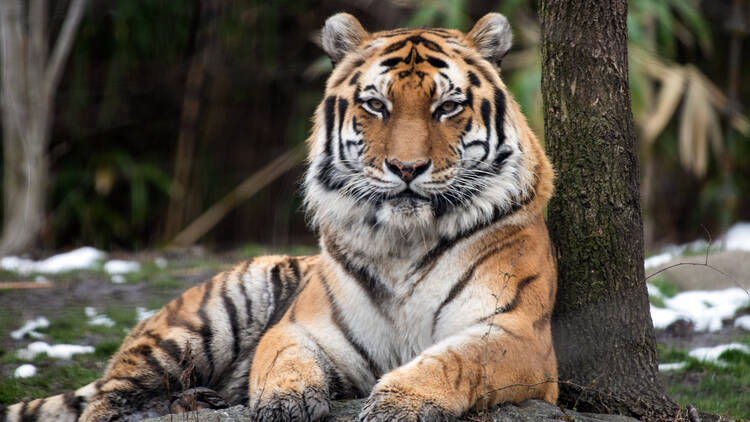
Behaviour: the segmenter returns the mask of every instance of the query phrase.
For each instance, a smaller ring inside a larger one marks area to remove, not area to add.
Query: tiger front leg
[[[359,422],[390,421],[452,421],[471,409],[483,409],[504,402],[520,402],[531,398],[541,399],[554,403],[557,397],[556,364],[550,336],[539,338],[520,336],[493,325],[479,324],[457,335],[447,338],[431,347],[407,364],[388,373],[377,383],[359,416]]]
[[[252,410],[253,420],[268,422],[279,421],[317,421],[326,417],[330,410],[329,378],[334,370],[331,362],[315,342],[305,335],[302,328],[292,323],[283,322],[271,329],[261,340],[256,351],[250,374],[249,387],[249,406]]]

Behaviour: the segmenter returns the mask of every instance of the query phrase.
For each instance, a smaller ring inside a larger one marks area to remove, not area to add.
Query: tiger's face
[[[322,33],[322,45],[336,65],[326,87],[326,97],[318,109],[311,142],[311,163],[306,180],[306,200],[316,219],[356,224],[364,221],[373,226],[398,229],[402,233],[421,228],[437,228],[446,232],[464,230],[522,202],[533,188],[533,165],[536,157],[524,153],[524,144],[536,142],[500,77],[498,63],[510,47],[512,37],[507,20],[500,14],[487,14],[468,34],[446,29],[404,29],[368,34],[351,15],[339,14],[328,19]]]

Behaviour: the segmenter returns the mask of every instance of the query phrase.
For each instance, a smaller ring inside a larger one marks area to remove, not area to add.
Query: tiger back
[[[398,420],[415,421],[452,420],[472,409],[535,398],[557,401],[557,366],[549,327],[557,280],[553,250],[542,215],[553,190],[553,169],[502,79],[498,65],[513,40],[508,21],[500,14],[485,15],[469,33],[444,29],[405,29],[368,33],[352,15],[338,14],[328,19],[322,31],[322,45],[334,63],[308,142],[310,150],[304,186],[305,205],[314,229],[319,233],[321,254],[310,257],[263,256],[243,263],[184,294],[132,330],[100,380],[78,391],[8,407],[6,420],[114,421],[234,404],[247,404],[258,421],[321,420],[328,416],[333,398],[368,397],[358,419],[362,421]]]

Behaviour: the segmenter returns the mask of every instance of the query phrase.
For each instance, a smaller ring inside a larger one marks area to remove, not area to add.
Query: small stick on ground
[[[46,288],[50,288],[54,287],[54,284],[50,282],[35,282],[29,281],[27,282],[0,282],[0,290],[15,289],[31,289]]]

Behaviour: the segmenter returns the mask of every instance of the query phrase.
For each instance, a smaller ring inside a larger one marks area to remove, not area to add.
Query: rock
[[[562,409],[549,403],[538,400],[529,400],[520,404],[507,404],[499,407],[485,415],[469,415],[462,420],[468,422],[549,422],[571,421],[582,422],[637,422],[637,419],[618,415],[602,415],[576,412]],[[250,420],[249,409],[243,406],[235,406],[226,409],[216,410],[203,410],[182,415],[168,415],[148,420],[145,422],[245,422]],[[354,422],[365,400],[346,400],[332,403],[332,414],[328,421],[333,422]]]

